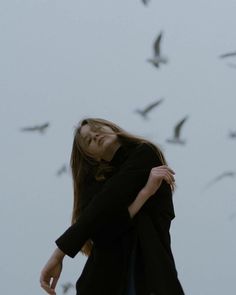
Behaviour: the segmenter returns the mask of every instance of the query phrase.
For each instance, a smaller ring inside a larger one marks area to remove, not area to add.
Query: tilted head
[[[105,160],[109,162],[112,158],[114,154],[121,144],[120,143],[117,134],[122,131],[119,127],[108,121],[101,119],[84,119],[80,124],[76,134],[77,140],[83,154],[97,161]]]
[[[166,164],[163,154],[159,149],[147,140],[138,136],[131,134],[115,124],[107,120],[98,118],[86,118],[79,122],[79,123],[75,130],[73,143],[70,161],[73,179],[74,195],[74,200],[72,216],[72,224],[77,221],[81,211],[82,201],[83,197],[86,196],[86,188],[90,186],[90,181],[96,180],[97,181],[103,181],[113,169],[112,164],[110,163],[116,151],[121,145],[130,146],[147,143],[155,150],[163,163]],[[91,241],[88,241],[82,249],[82,253],[89,255],[92,245]]]

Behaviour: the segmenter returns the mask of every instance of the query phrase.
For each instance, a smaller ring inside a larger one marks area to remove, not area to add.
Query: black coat
[[[91,192],[95,190],[96,194],[92,196],[88,193],[84,208],[77,223],[68,228],[56,241],[57,246],[70,257],[74,257],[79,252],[86,241],[91,238],[94,243],[93,250],[86,263],[82,273],[76,284],[78,295],[126,295],[128,272],[131,251],[136,245],[135,270],[136,295],[183,295],[184,293],[178,278],[170,245],[170,236],[169,232],[171,221],[175,216],[170,186],[164,181],[156,193],[145,204],[132,220],[129,216],[128,207],[146,183],[152,167],[162,165],[158,157],[151,147],[146,144],[142,144],[134,147],[121,146],[115,154],[111,162],[116,169],[115,173],[102,184],[97,184],[90,187]]]

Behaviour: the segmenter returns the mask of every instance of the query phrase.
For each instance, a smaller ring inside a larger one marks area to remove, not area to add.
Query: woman
[[[84,269],[76,284],[77,295],[179,295],[185,294],[178,279],[170,244],[170,236],[169,232],[171,220],[175,217],[172,199],[172,191],[174,187],[174,172],[166,164],[165,158],[159,148],[147,140],[131,135],[110,121],[99,119],[88,118],[81,121],[75,132],[71,156],[71,162],[74,190],[74,204],[72,218],[72,224],[56,241],[57,247],[41,272],[40,282],[43,289],[50,294],[55,294],[55,288],[61,272],[63,259],[65,255],[73,257],[80,251],[88,256]]]

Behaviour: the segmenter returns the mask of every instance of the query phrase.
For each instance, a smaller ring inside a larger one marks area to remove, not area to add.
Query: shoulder
[[[149,156],[158,157],[157,148],[156,149],[155,145],[147,143],[140,143],[134,148],[131,155],[138,156]]]
[[[145,143],[141,143],[136,146],[136,150],[139,152],[149,153],[156,154],[156,149],[154,144],[143,142]]]
[[[136,163],[137,163],[138,166],[143,165],[145,166],[149,164],[152,165],[160,165],[162,164],[157,152],[157,150],[154,145],[146,143],[141,143],[129,150],[129,155],[127,159],[124,164],[126,165],[130,165]]]

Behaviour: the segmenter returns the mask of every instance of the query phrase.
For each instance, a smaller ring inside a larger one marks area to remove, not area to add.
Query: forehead
[[[85,137],[91,130],[91,129],[90,125],[86,124],[82,126],[81,125],[80,131],[81,132],[79,132],[81,137]]]
[[[90,126],[89,124],[84,124],[86,125],[81,126],[80,130],[80,134],[83,138],[84,137],[92,131],[96,131],[100,130],[104,132],[113,132],[112,128],[106,125],[99,123],[95,123],[97,124],[94,124]]]

